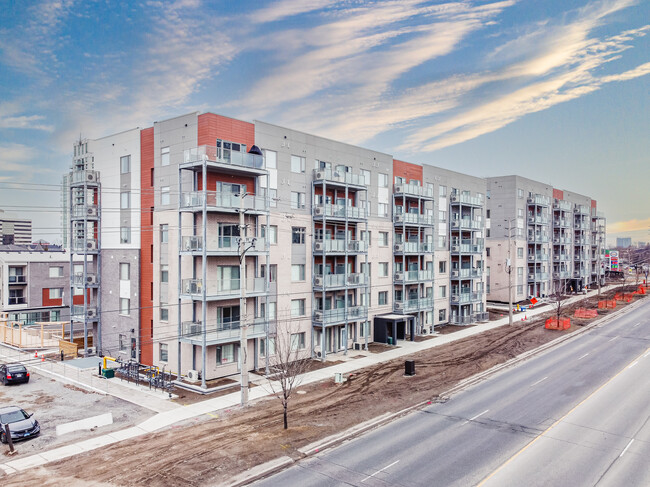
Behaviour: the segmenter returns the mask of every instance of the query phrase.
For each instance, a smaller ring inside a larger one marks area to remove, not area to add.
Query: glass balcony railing
[[[8,305],[12,306],[15,305],[22,305],[26,304],[26,298],[21,296],[10,296],[8,299]]]
[[[529,205],[545,206],[549,206],[550,204],[550,198],[546,196],[540,195],[533,195],[535,196],[528,197],[527,201]]]
[[[547,225],[549,221],[548,217],[544,216],[534,216],[530,215],[532,216],[528,216],[528,223],[531,224]]]
[[[542,262],[547,262],[549,259],[549,254],[535,253],[533,254],[529,254],[528,259],[529,262],[539,261]]]
[[[451,294],[451,304],[464,304],[483,300],[482,299],[482,293],[476,292],[460,292],[462,293]]]
[[[27,283],[27,276],[25,275],[9,275],[8,278],[8,283],[11,284],[21,285]]]
[[[77,185],[85,183],[93,185],[99,182],[99,178],[100,176],[99,171],[89,170],[81,170],[77,171],[72,171],[70,174],[70,184]]]
[[[482,277],[482,270],[474,268],[465,268],[461,269],[451,270],[451,279],[474,279]]]
[[[202,191],[191,191],[181,193],[181,208],[190,208],[199,209],[202,207],[205,199],[207,209],[213,209],[236,210],[240,209],[240,196],[230,192]],[[267,198],[260,196],[252,195],[248,195],[244,197],[243,209],[251,211],[268,211],[269,207],[269,202]]]
[[[348,321],[358,321],[367,319],[367,307],[363,306],[352,306],[345,309],[345,308],[326,310],[316,310],[313,314],[313,320],[318,323],[325,324],[331,324],[340,323]]]
[[[205,161],[218,163],[246,168],[263,170],[266,166],[262,155],[236,151],[220,147],[203,145],[193,148],[184,150],[183,157],[184,163],[196,163]]]
[[[528,280],[531,281],[545,281],[549,279],[549,273],[547,272],[529,272],[528,276]]]
[[[483,222],[479,220],[476,220],[468,218],[461,218],[459,219],[452,219],[451,223],[452,229],[455,228],[465,229],[472,230],[479,230],[483,227]]]
[[[483,202],[480,198],[471,196],[466,194],[460,194],[456,193],[450,195],[450,202],[453,204],[465,204],[475,206],[482,206]]]
[[[430,215],[421,214],[415,213],[394,213],[394,222],[397,224],[403,224],[426,225],[434,225],[434,217]]]
[[[409,312],[428,309],[432,309],[434,301],[432,297],[427,297],[423,298],[417,298],[405,300],[398,300],[394,302],[394,311]]]
[[[225,297],[230,298],[240,296],[240,279],[209,279],[205,290],[207,298],[216,297]],[[181,285],[181,290],[182,294],[201,297],[203,293],[203,281],[200,279],[183,279]],[[262,293],[266,292],[267,279],[261,278],[250,278],[243,281],[247,295]]]
[[[470,240],[463,240],[459,241],[457,240],[453,240],[450,248],[451,252],[455,254],[460,253],[482,253],[484,249],[484,239],[480,239]]]
[[[433,198],[434,194],[433,189],[418,185],[412,184],[408,184],[400,183],[394,185],[394,195],[402,195],[418,197]]]
[[[433,243],[425,242],[402,242],[394,244],[394,253],[429,253],[434,251],[434,247]]]
[[[331,274],[321,275],[317,274],[313,276],[313,286],[320,288],[340,288],[348,286],[364,286],[368,284],[368,275],[364,273],[343,273],[341,274]]]
[[[533,235],[529,234],[527,240],[530,243],[548,243],[549,239],[549,237],[545,235]]]
[[[416,282],[420,281],[433,280],[433,270],[412,270],[410,271],[398,271],[394,273],[394,281],[407,283]]]
[[[346,219],[363,220],[367,219],[367,213],[365,208],[352,206],[328,204],[322,205],[314,205],[314,218]]]
[[[572,204],[567,201],[561,200],[559,201],[554,203],[553,208],[556,209],[566,211],[571,211],[572,209]]]
[[[215,253],[221,252],[231,254],[233,253],[238,254],[240,250],[239,241],[239,237],[232,236],[220,237],[208,237],[206,248],[206,252]],[[203,251],[203,240],[202,236],[182,236],[181,251],[188,252],[196,252]],[[254,242],[250,240],[246,247],[247,252],[264,252],[266,249],[266,242],[264,238],[259,237],[255,237]]]
[[[344,253],[347,251],[349,253],[363,253],[367,252],[367,243],[362,240],[326,239],[324,240],[314,240],[313,247],[315,252]]]
[[[71,311],[71,315],[73,319],[80,320],[84,320],[84,306],[78,305],[73,305]],[[87,306],[85,316],[89,319],[97,319],[97,308],[93,306]]]
[[[206,342],[224,342],[239,339],[241,332],[241,322],[234,322],[211,324],[204,330],[202,322],[183,322],[181,326],[182,330],[182,338],[186,338],[194,340],[201,340],[205,330]],[[247,323],[247,338],[252,338],[262,336],[266,333],[267,318],[257,318]]]
[[[328,169],[313,169],[313,176],[315,181],[323,181],[338,184],[345,184],[357,186],[366,186],[369,184],[363,176],[348,172]]]

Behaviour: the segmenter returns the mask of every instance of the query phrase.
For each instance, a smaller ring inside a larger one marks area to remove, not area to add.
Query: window
[[[442,249],[446,249],[447,247],[447,239],[446,235],[439,235],[438,238],[438,248]]]
[[[164,362],[168,362],[168,344],[164,343],[160,343],[159,346],[159,357],[160,361]]]
[[[303,227],[292,227],[292,244],[305,244],[305,228]]]
[[[269,244],[273,245],[277,244],[277,237],[278,227],[275,225],[270,225],[268,234],[269,232],[268,238]],[[262,238],[266,238],[266,225],[261,226],[261,234]]]
[[[447,213],[448,212],[440,210],[442,211],[439,211],[439,221],[441,222],[445,222],[447,218],[446,215]]]
[[[383,217],[387,217],[388,215],[388,204],[382,203],[378,203],[378,216]]]
[[[168,243],[169,233],[169,225],[167,224],[161,224],[160,227],[160,243],[163,244]]]
[[[122,156],[120,159],[120,172],[121,174],[125,174],[130,173],[130,155],[126,155],[128,156]]]
[[[58,278],[63,277],[63,267],[61,266],[56,266],[54,267],[50,267],[49,270],[49,277],[52,278]]]
[[[120,208],[123,209],[130,209],[130,192],[121,192],[120,195]]]
[[[380,262],[379,265],[379,277],[388,277],[388,262]]]
[[[161,187],[161,205],[169,205],[170,203],[170,187],[168,186],[163,186],[165,187]]]
[[[389,236],[388,232],[379,232],[379,246],[387,247],[389,243]]]
[[[523,295],[523,285],[517,285],[516,290],[517,295]]]
[[[488,209],[486,211],[486,218],[490,219],[488,218],[490,218],[491,211],[492,210]]]
[[[517,194],[518,198],[522,199],[524,197],[524,193],[523,189],[518,188],[517,190]]]
[[[446,319],[446,309],[440,309],[438,318],[439,322],[445,321]]]
[[[291,316],[293,317],[304,316],[305,314],[305,299],[293,299],[295,300],[291,300]]]
[[[53,300],[56,299],[61,299],[63,294],[63,289],[61,288],[50,288],[49,291],[49,299]]]
[[[441,298],[445,298],[447,294],[446,291],[446,286],[439,286],[439,290],[438,297]]]
[[[269,338],[268,341],[268,352],[269,356],[275,355],[276,352],[275,347],[275,338]],[[260,340],[260,355],[265,356],[267,351],[267,340],[263,338],[261,339]]]
[[[388,186],[388,174],[378,173],[378,186],[380,187],[387,188]]]
[[[445,261],[440,261],[439,264],[439,273],[443,274],[447,272],[447,262]]]
[[[491,229],[489,228],[487,228],[486,231],[486,237],[489,238],[491,233]]]
[[[386,305],[388,302],[388,291],[382,291],[378,293],[378,304],[381,305]]]
[[[523,247],[518,247],[517,250],[517,257],[519,258],[523,258],[524,256],[524,251]]]
[[[486,247],[486,256],[489,257],[490,257],[490,248],[488,247]]]
[[[266,164],[266,168],[269,169],[276,169],[277,167],[277,152],[268,150],[264,150],[265,154]]]
[[[518,208],[518,216],[519,218],[523,218],[524,214],[524,210],[522,208]]]
[[[291,267],[291,278],[293,282],[301,281],[305,281],[305,265],[303,264],[293,264]]]
[[[168,265],[164,264],[161,264],[161,269],[160,273],[161,277],[161,283],[168,283],[169,275]]]
[[[119,268],[120,273],[120,280],[125,281],[131,280],[130,279],[130,264],[128,263],[119,263],[120,269]]]
[[[370,185],[371,183],[371,173],[369,170],[361,169],[360,171],[361,175],[361,179],[365,182],[366,185]]]
[[[443,185],[439,185],[439,196],[441,197],[445,197],[447,193],[447,187]]]
[[[168,321],[169,319],[169,310],[167,307],[167,303],[161,303],[160,306],[160,320],[163,321]]]
[[[121,243],[125,244],[130,243],[130,235],[131,237],[130,227],[126,227],[122,226],[120,230],[120,243]]]
[[[125,352],[127,349],[127,345],[128,343],[126,335],[122,334],[119,334],[119,350]]]
[[[227,364],[235,362],[235,351],[234,344],[228,344],[226,345],[218,346],[216,351],[217,361],[216,359],[217,365],[222,364]]]
[[[119,314],[122,315],[126,315],[126,316],[130,315],[130,299],[126,298],[120,298],[120,310]]]
[[[272,283],[277,282],[277,264],[270,264],[269,267],[269,282]]]
[[[305,208],[305,193],[297,192],[291,192],[291,207],[292,209],[296,209]]]
[[[361,230],[360,233],[360,239],[368,244],[369,248],[371,245],[372,232],[370,231]]]
[[[300,350],[305,348],[305,334],[306,333],[303,332],[299,333],[291,334],[291,350],[293,351]]]
[[[161,165],[164,166],[168,166],[170,163],[170,148],[168,147],[165,147],[161,148]]]
[[[296,173],[304,173],[305,171],[305,165],[306,159],[303,157],[291,155],[291,172]]]

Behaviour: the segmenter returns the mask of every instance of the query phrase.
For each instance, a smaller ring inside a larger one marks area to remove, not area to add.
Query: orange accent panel
[[[591,200],[591,208],[593,209],[597,208],[597,201],[595,200]]]
[[[247,189],[247,193],[255,194],[255,178],[251,177],[222,174],[212,172],[207,173],[208,184],[207,191],[215,191],[217,181],[235,184],[245,184]],[[202,190],[202,174],[199,174],[197,186],[198,190]]]
[[[403,177],[408,183],[412,180],[418,180],[424,186],[423,175],[423,167],[419,165],[398,160],[394,159],[393,162],[393,177]]]
[[[554,189],[553,190],[553,198],[560,200],[563,200],[564,198],[563,192],[562,190]]]
[[[151,338],[153,331],[153,302],[149,293],[142,291],[150,288],[153,282],[153,229],[149,222],[150,215],[143,211],[141,215],[140,300],[140,346],[141,352],[139,362],[149,365],[153,365],[153,344]],[[141,187],[144,188],[150,185],[151,171],[154,166],[154,128],[150,127],[141,131]],[[154,198],[153,191],[141,191],[141,208],[154,208]]]
[[[43,288],[42,291],[42,306],[62,306],[63,302],[62,298],[54,299],[50,299],[49,296],[49,288]]]

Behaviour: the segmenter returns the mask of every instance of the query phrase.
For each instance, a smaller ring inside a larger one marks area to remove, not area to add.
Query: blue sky
[[[210,111],[247,120],[262,120],[390,153],[399,159],[432,164],[479,176],[518,174],[595,197],[608,219],[608,241],[617,236],[631,236],[636,240],[650,241],[650,213],[647,202],[650,177],[650,2],[643,0],[522,0],[441,2],[437,1],[293,0],[265,1],[52,1],[2,0],[0,14],[0,208],[16,212],[29,205],[37,236],[57,241],[59,195],[54,187],[70,164],[72,143],[80,135],[95,138],[191,111]]]

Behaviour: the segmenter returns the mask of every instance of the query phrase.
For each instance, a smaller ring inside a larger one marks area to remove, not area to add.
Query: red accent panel
[[[597,201],[592,199],[591,202],[591,207],[592,209],[596,209],[597,207]]]
[[[205,113],[198,116],[198,130],[197,141],[199,146],[202,145],[215,146],[217,138],[233,142],[245,144],[249,150],[255,142],[255,126],[251,123],[238,120],[211,113]]]
[[[73,305],[78,305],[82,306],[84,303],[83,295],[74,295],[73,298]],[[91,302],[91,290],[87,288],[87,298],[86,302],[89,303]]]
[[[554,189],[553,190],[553,198],[560,200],[563,200],[564,198],[563,192],[562,190]]]
[[[62,306],[63,302],[62,298],[54,299],[50,299],[49,296],[49,288],[43,288],[42,291],[42,306]]]
[[[153,331],[153,302],[149,293],[142,290],[151,288],[153,281],[153,228],[149,223],[150,216],[144,210],[141,215],[140,300],[140,345],[141,351],[140,362],[149,365],[153,365],[153,344],[151,338]],[[154,128],[141,129],[141,187],[144,188],[151,185],[151,172],[154,166]],[[153,191],[141,191],[141,208],[154,208],[154,198]]]
[[[218,181],[235,184],[245,184],[247,188],[247,193],[254,194],[255,192],[255,178],[253,177],[239,176],[215,173],[210,171],[207,176],[208,182],[208,191],[215,191],[216,187],[216,182]],[[202,190],[202,175],[199,174],[197,186],[198,186],[198,190]]]
[[[424,185],[423,176],[423,167],[419,165],[398,160],[394,159],[393,164],[393,173],[394,177],[398,176],[404,178],[408,183],[412,180],[416,180],[420,181],[421,185]]]

